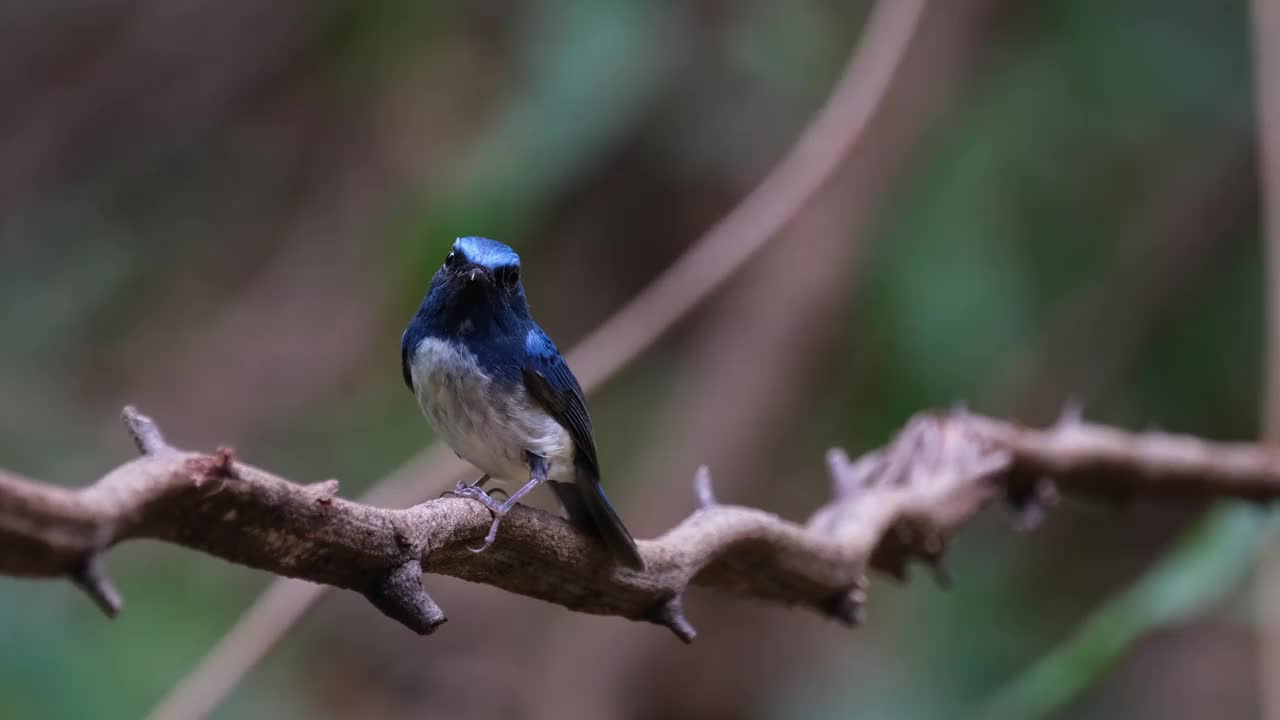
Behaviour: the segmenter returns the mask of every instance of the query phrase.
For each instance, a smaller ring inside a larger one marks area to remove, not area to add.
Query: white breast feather
[[[410,364],[411,375],[420,407],[433,427],[458,455],[494,478],[518,482],[529,479],[525,450],[550,460],[549,477],[554,480],[567,480],[573,477],[573,443],[568,431],[541,409],[522,386],[507,390],[480,369],[474,355],[459,344],[427,337],[418,345]]]

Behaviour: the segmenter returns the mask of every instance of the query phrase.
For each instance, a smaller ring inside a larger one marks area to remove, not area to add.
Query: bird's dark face
[[[529,316],[527,303],[520,278],[520,258],[511,248],[497,241],[475,237],[464,237],[457,240],[434,277],[420,313],[434,330],[446,334],[483,337],[490,334],[502,334],[516,331]]]

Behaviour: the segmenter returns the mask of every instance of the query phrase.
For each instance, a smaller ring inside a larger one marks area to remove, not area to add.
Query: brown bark
[[[444,613],[422,588],[421,572],[446,574],[552,602],[579,612],[619,616],[664,625],[687,642],[695,632],[681,610],[681,597],[691,583],[773,603],[804,606],[848,624],[857,623],[868,567],[902,578],[913,558],[937,564],[950,535],[992,500],[1004,496],[1028,518],[1039,513],[1051,478],[1066,492],[1079,495],[1266,499],[1280,495],[1280,453],[1268,446],[1221,443],[1162,433],[1132,434],[1067,417],[1052,429],[1035,430],[963,412],[915,417],[890,445],[850,463],[838,450],[829,455],[835,495],[802,526],[758,509],[715,504],[706,470],[695,478],[700,509],[660,538],[639,543],[649,569],[640,573],[613,566],[605,549],[558,517],[522,506],[506,516],[494,547],[477,555],[468,548],[487,533],[491,516],[478,502],[446,497],[404,510],[381,509],[337,498],[335,482],[299,485],[237,461],[225,449],[208,456],[170,448],[150,420],[127,408],[124,417],[144,453],[83,490],[71,490],[0,475],[0,574],[71,578],[111,613],[119,609],[118,596],[99,569],[102,552],[121,540],[146,537],[172,542],[253,567],[360,592],[388,616],[425,635],[445,621]]]

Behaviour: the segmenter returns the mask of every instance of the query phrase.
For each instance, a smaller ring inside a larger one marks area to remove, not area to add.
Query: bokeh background
[[[302,482],[337,477],[354,497],[432,439],[399,375],[399,335],[455,235],[486,234],[517,246],[539,320],[567,348],[673,261],[777,162],[824,100],[867,20],[870,2],[565,0],[426,3],[401,0],[6,0],[0,16],[0,466],[51,482],[84,485],[133,452],[117,418],[121,405],[135,402],[184,447],[236,446],[240,456]],[[1243,440],[1258,436],[1263,360],[1263,282],[1249,4],[1211,0],[937,0],[878,115],[836,177],[743,271],[590,399],[609,488],[636,535],[652,538],[691,512],[694,467],[710,463],[720,497],[802,519],[826,497],[822,451],[836,444],[855,452],[882,444],[914,411],[956,403],[1033,423],[1048,423],[1072,399],[1094,420]],[[490,588],[427,577],[451,622],[430,639],[413,636],[350,593],[330,593],[219,707],[216,718],[645,718],[1264,717],[1256,553],[1271,525],[1256,508],[1065,502],[1036,533],[1016,534],[1007,515],[993,510],[959,536],[949,558],[955,586],[943,592],[923,572],[903,586],[876,579],[864,628],[852,632],[812,615],[697,591],[686,605],[700,637],[688,648],[653,626],[579,615]],[[111,552],[108,564],[128,606],[112,623],[67,584],[0,579],[0,716],[8,718],[140,718],[194,666],[272,578],[176,547],[132,542]]]

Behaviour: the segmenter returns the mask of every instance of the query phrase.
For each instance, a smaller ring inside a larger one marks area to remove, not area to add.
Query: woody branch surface
[[[1009,503],[1031,522],[1057,490],[1082,495],[1266,499],[1280,495],[1280,453],[1265,446],[1209,442],[1189,436],[1124,432],[1068,416],[1051,428],[1033,429],[965,412],[916,415],[889,445],[851,461],[838,449],[827,456],[834,494],[803,526],[758,509],[723,504],[715,498],[709,471],[698,471],[690,498],[698,508],[683,522],[657,539],[638,542],[648,570],[637,572],[614,566],[605,550],[555,515],[519,506],[506,517],[493,547],[477,555],[468,549],[487,533],[492,516],[475,501],[446,497],[401,510],[378,508],[337,498],[337,482],[297,484],[236,460],[226,448],[209,454],[173,449],[150,419],[126,407],[124,418],[142,454],[83,489],[67,489],[0,474],[0,575],[71,579],[111,615],[120,609],[120,597],[102,571],[101,554],[118,542],[142,537],[171,542],[266,571],[360,592],[383,612],[417,632],[429,633],[446,619],[422,587],[422,572],[452,575],[578,610],[663,624],[687,642],[695,633],[679,602],[689,585],[706,586],[779,604],[804,606],[850,624],[857,622],[868,567],[902,578],[912,559],[936,566],[951,535],[980,509],[998,499]]]

